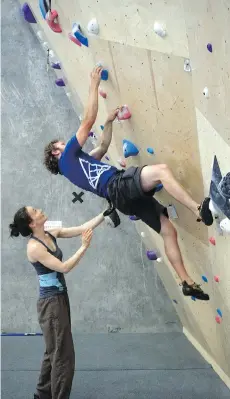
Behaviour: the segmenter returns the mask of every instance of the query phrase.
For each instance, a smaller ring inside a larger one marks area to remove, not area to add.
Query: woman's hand
[[[82,245],[84,248],[88,248],[90,244],[92,237],[93,233],[92,229],[89,229],[85,230],[82,234]]]

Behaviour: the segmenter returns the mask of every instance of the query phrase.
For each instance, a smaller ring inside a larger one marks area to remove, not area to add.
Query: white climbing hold
[[[69,92],[66,93],[67,97],[71,98],[69,97],[71,97],[71,93]]]
[[[169,219],[173,220],[171,219],[178,219],[178,215],[176,209],[174,205],[171,204],[167,206],[167,210],[169,218]]]
[[[184,62],[184,71],[187,72],[191,72],[192,68],[191,70],[190,60],[189,59],[185,59]]]
[[[210,200],[209,205],[209,209],[214,217],[217,218],[219,217],[220,213],[221,213],[213,202],[214,201]]]
[[[48,42],[43,42],[43,47],[48,50],[49,46]]]
[[[43,38],[43,36],[42,31],[37,31],[37,36],[41,41]]]
[[[230,234],[230,219],[226,218],[224,219],[220,222],[220,227],[222,231],[227,233]]]
[[[207,98],[209,98],[209,90],[206,86],[203,90],[203,95]]]
[[[158,22],[155,22],[154,25],[154,31],[157,35],[161,37],[165,37],[166,35],[166,30],[164,25]]]
[[[145,233],[143,232],[141,232],[141,237],[144,238],[145,237]]]
[[[50,58],[54,58],[55,57],[54,52],[53,50],[50,50],[49,53]]]
[[[96,19],[97,18],[94,18],[90,20],[87,26],[87,28],[88,32],[94,35],[98,35],[99,33],[99,25]]]
[[[162,263],[162,258],[160,257],[155,260],[159,263]]]

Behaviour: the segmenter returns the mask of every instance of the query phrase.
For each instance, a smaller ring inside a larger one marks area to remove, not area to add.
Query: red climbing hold
[[[58,18],[58,14],[56,10],[50,10],[46,15],[46,20],[50,28],[56,33],[61,33],[62,31],[61,27],[57,20]]]
[[[81,42],[71,33],[69,33],[68,36],[70,40],[79,46],[82,46]]]
[[[220,282],[220,277],[216,275],[214,277],[214,281],[216,282]]]
[[[210,243],[215,246],[216,245],[216,241],[214,237],[210,237],[209,240]]]
[[[220,316],[216,316],[215,319],[218,324],[220,324],[222,322],[222,318]]]
[[[105,99],[106,99],[107,95],[106,92],[105,92],[101,89],[99,89],[99,95]]]

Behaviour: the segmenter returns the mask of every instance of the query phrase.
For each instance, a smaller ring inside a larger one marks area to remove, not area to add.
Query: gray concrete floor
[[[74,336],[77,366],[73,383],[71,399],[183,399],[228,399],[230,393],[228,389],[215,373],[188,341],[182,333],[129,334],[79,334]],[[43,349],[43,337],[2,337],[2,399],[20,399],[31,398],[36,386]]]

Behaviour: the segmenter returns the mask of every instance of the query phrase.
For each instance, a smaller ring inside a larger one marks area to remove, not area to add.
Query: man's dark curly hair
[[[61,174],[58,165],[58,158],[56,157],[52,153],[53,150],[55,150],[55,144],[60,140],[56,139],[47,144],[44,150],[44,164],[48,171],[49,171],[53,174],[58,175],[56,174]]]

